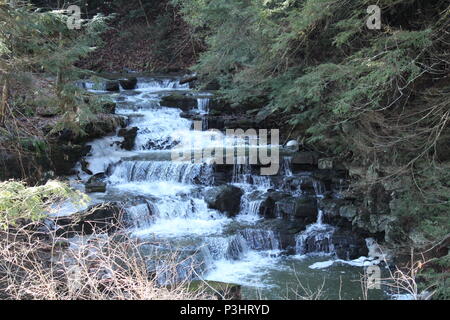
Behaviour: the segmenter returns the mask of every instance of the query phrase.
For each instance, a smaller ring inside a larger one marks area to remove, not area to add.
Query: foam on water
[[[281,258],[278,256],[276,251],[266,251],[262,252],[254,251],[249,251],[239,260],[235,260],[221,259],[215,263],[215,268],[204,276],[206,280],[240,284],[257,288],[267,288],[275,285],[268,279],[265,276],[270,273],[270,270],[282,268],[279,263]]]

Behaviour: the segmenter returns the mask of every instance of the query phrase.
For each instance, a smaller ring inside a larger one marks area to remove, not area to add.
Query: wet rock
[[[105,90],[113,92],[120,91],[120,88],[119,81],[109,80],[108,79],[105,83]]]
[[[120,129],[118,133],[118,137],[123,137],[124,139],[120,144],[121,148],[130,151],[134,149],[136,136],[137,136],[138,128],[134,127],[130,129]]]
[[[150,140],[143,146],[143,149],[148,150],[168,150],[172,149],[177,146],[180,142],[181,141],[175,140],[171,137],[166,137],[166,138]]]
[[[330,254],[335,253],[335,249],[332,242],[332,238],[335,231],[333,227],[329,226],[323,226],[320,228],[310,228],[307,232],[303,232],[299,234],[296,238],[296,253],[300,254],[317,253],[325,253]]]
[[[90,175],[93,175],[92,171],[87,167],[89,167],[89,163],[84,159],[81,159],[80,162],[81,166],[81,170],[86,173]]]
[[[259,215],[267,219],[272,219],[277,217],[277,211],[276,202],[279,201],[284,198],[289,197],[289,194],[283,192],[273,191],[269,192],[263,196],[263,200],[259,208]]]
[[[51,145],[50,149],[49,156],[51,160],[53,169],[57,176],[66,175],[70,175],[74,173],[73,170],[74,167],[77,162],[90,151],[90,147],[76,144],[60,144],[56,143]]]
[[[130,77],[132,78],[128,78],[120,79],[119,82],[122,88],[126,90],[131,90],[135,89],[138,81],[136,77]]]
[[[347,260],[352,260],[358,258],[362,256],[367,256],[368,252],[367,246],[364,238],[360,236],[349,230],[341,230],[337,229],[334,233],[331,239],[332,244],[337,258]]]
[[[293,176],[291,177],[286,177],[284,180],[283,185],[285,190],[288,191],[297,192],[301,192],[304,194],[314,195],[315,194],[315,190],[314,186],[315,182],[314,178],[313,178],[309,176]]]
[[[271,230],[279,236],[279,240],[281,249],[286,251],[286,253],[291,254],[295,254],[296,242],[296,235],[300,232],[305,229],[306,226],[307,225],[298,220],[294,221],[288,221],[280,219],[272,219],[261,222],[265,229]]]
[[[225,213],[228,216],[232,217],[238,214],[240,209],[241,198],[244,192],[239,188],[231,185],[224,185],[222,186],[214,187],[207,190],[206,189],[205,200],[209,208],[218,210]]]
[[[102,137],[107,134],[115,132],[116,128],[125,126],[125,118],[120,116],[104,114],[105,115],[98,115],[96,119],[85,126],[84,131],[86,132],[86,136],[77,138],[77,141],[85,142],[94,139]]]
[[[162,98],[160,104],[161,106],[178,108],[184,111],[189,111],[189,110],[197,107],[197,100],[196,98],[183,95],[179,94],[173,94],[175,95],[166,96]]]
[[[57,217],[52,219],[56,227],[56,235],[69,238],[78,235],[89,235],[95,233],[104,233],[102,232],[112,233],[118,229],[122,221],[123,211],[121,206],[117,203],[113,202],[114,203],[105,203],[93,206],[84,211],[69,216]]]
[[[312,223],[316,221],[318,210],[317,201],[315,197],[307,196],[302,197],[294,197],[286,198],[276,202],[278,212],[283,219],[292,220],[298,219],[305,223]]]
[[[85,185],[85,192],[90,193],[96,193],[94,192],[102,193],[106,192],[106,177],[105,173],[99,173],[91,177]]]

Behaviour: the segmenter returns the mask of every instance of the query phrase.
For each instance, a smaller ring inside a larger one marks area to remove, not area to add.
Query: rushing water
[[[316,222],[308,226],[295,237],[295,254],[287,254],[282,245],[282,234],[269,226],[259,214],[266,191],[278,188],[269,177],[257,175],[249,164],[234,164],[229,182],[243,189],[240,212],[236,217],[230,218],[215,210],[209,209],[204,199],[204,192],[214,184],[214,165],[187,161],[171,161],[171,149],[180,148],[192,139],[198,142],[195,146],[200,148],[211,144],[210,132],[192,130],[192,121],[181,117],[182,110],[160,106],[160,98],[172,92],[190,92],[188,85],[180,85],[177,79],[156,77],[152,78],[140,78],[136,89],[110,94],[117,103],[116,113],[129,118],[128,128],[139,128],[134,149],[128,152],[119,147],[120,137],[113,135],[91,142],[92,149],[86,159],[93,174],[107,172],[108,181],[107,194],[91,194],[96,201],[125,201],[130,231],[134,236],[156,243],[148,252],[175,251],[184,257],[189,256],[177,269],[176,279],[190,277],[241,284],[245,298],[297,299],[306,296],[305,289],[315,291],[322,287],[323,298],[335,298],[356,299],[361,298],[360,274],[364,272],[358,263],[341,263],[333,258],[333,247],[330,240],[335,228],[323,223],[323,212],[319,210]],[[197,106],[192,112],[202,115],[208,114],[210,100],[207,93],[198,93]],[[288,177],[293,177],[289,157],[281,160],[281,175]],[[315,195],[320,198],[324,187],[319,182],[314,182]],[[94,92],[105,94],[87,83],[86,88]],[[90,177],[86,174],[79,173],[84,182]],[[207,121],[202,122],[203,131],[209,127]],[[154,268],[161,268],[160,264],[154,262]],[[163,284],[168,280],[164,277],[159,280]],[[225,143],[237,143],[224,139]]]

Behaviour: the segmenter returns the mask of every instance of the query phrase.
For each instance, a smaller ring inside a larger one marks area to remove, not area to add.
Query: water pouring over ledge
[[[113,98],[118,102],[116,113],[128,118],[128,128],[138,128],[133,150],[124,150],[119,146],[123,138],[116,135],[103,138],[90,143],[92,149],[86,159],[93,174],[106,172],[107,192],[103,194],[91,194],[94,199],[112,201],[120,200],[125,203],[130,233],[137,237],[159,243],[157,252],[172,250],[192,255],[201,266],[194,275],[181,269],[191,267],[187,265],[177,271],[182,275],[199,276],[203,279],[236,283],[244,285],[245,297],[292,298],[284,296],[287,286],[295,287],[298,276],[306,281],[316,283],[323,282],[323,272],[312,270],[307,267],[323,258],[308,253],[334,253],[330,241],[334,228],[323,223],[323,212],[318,210],[316,221],[292,237],[293,244],[286,244],[286,234],[273,224],[285,224],[280,218],[266,220],[261,213],[271,205],[268,194],[275,192],[285,192],[277,181],[269,176],[262,176],[251,164],[234,161],[226,177],[228,183],[243,190],[238,215],[231,217],[208,207],[203,195],[217,183],[217,166],[206,161],[195,163],[191,161],[172,161],[170,156],[173,150],[182,150],[183,141],[197,141],[199,149],[211,145],[211,132],[202,131],[208,127],[207,120],[202,120],[201,130],[192,130],[192,120],[182,117],[181,109],[160,105],[161,98],[172,91],[187,92],[197,101],[193,112],[202,116],[207,115],[211,102],[205,93],[198,93],[198,99],[187,85],[179,85],[177,79],[161,78],[139,78],[136,90],[129,91],[123,90]],[[348,266],[326,275],[331,298],[338,277],[356,278],[357,271]],[[279,175],[290,177],[294,176],[290,166],[291,158],[283,158]],[[243,142],[225,138],[216,140],[219,146],[221,142],[231,147]],[[315,197],[322,197],[324,185],[314,181]],[[289,245],[293,246],[297,254],[303,255],[302,260],[286,253]],[[349,296],[358,297],[360,289],[357,285],[348,290]],[[88,85],[92,92],[105,93]],[[80,174],[81,179],[87,180],[90,175]],[[303,192],[292,192],[299,198]]]

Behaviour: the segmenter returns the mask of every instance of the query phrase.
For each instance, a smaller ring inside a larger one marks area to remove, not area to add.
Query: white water
[[[192,250],[199,253],[206,267],[202,275],[203,279],[235,283],[260,288],[282,288],[280,284],[268,275],[275,273],[292,273],[291,268],[286,265],[282,250],[280,235],[276,232],[258,225],[262,219],[258,213],[264,202],[264,194],[275,186],[271,178],[258,175],[249,164],[234,164],[230,181],[244,191],[239,214],[234,218],[229,218],[217,211],[208,208],[202,193],[205,188],[214,184],[213,166],[209,164],[208,157],[198,164],[187,161],[171,161],[171,152],[175,150],[181,152],[218,146],[223,147],[245,145],[245,141],[228,137],[218,132],[192,130],[192,121],[181,117],[181,109],[161,107],[159,101],[161,96],[172,90],[187,91],[189,85],[179,85],[178,81],[164,78],[154,79],[139,78],[137,90],[123,91],[116,97],[118,104],[116,113],[126,116],[129,121],[128,128],[138,127],[134,151],[124,151],[117,145],[124,139],[116,135],[100,139],[91,143],[92,150],[86,160],[92,173],[106,172],[108,176],[107,194],[102,199],[124,199],[131,202],[126,209],[130,231],[135,237],[154,240],[162,246],[176,250]],[[305,242],[312,237],[320,249],[323,241],[329,241],[334,229],[323,223],[323,213],[319,211],[317,221],[297,236],[297,254],[305,254]],[[194,112],[207,115],[210,101],[201,93],[201,98],[197,98],[197,108]],[[289,157],[282,161],[282,173],[286,176],[292,176]],[[314,185],[318,198],[324,193],[324,186],[318,183]],[[323,252],[332,253],[332,246],[327,245]],[[84,181],[90,177],[85,174],[79,174]],[[204,120],[202,126],[205,130],[208,125]]]
[[[334,248],[332,242],[332,237],[335,230],[332,226],[323,223],[323,211],[318,209],[318,214],[316,223],[307,226],[306,230],[297,235],[296,240],[296,254],[302,255],[310,253],[317,254],[334,254]]]

